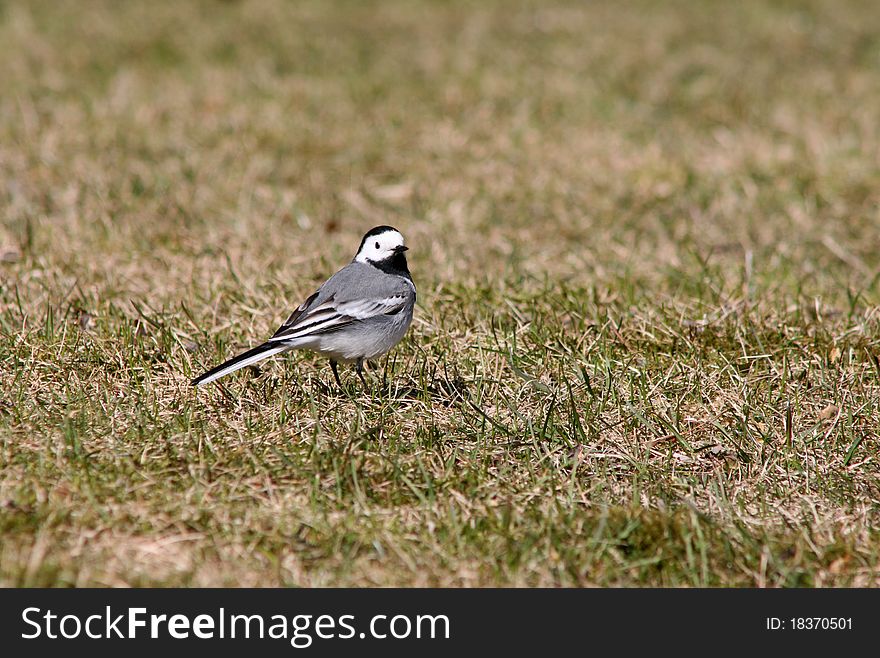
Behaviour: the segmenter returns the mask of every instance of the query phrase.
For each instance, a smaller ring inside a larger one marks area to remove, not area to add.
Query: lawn
[[[878,586],[880,581],[880,16],[873,2],[321,2],[245,1],[149,2],[2,0],[0,18],[0,586]],[[339,391],[325,358],[292,352],[195,390],[189,379],[265,338],[329,275],[350,260],[365,230],[388,223],[402,230],[420,300],[406,340],[368,371],[368,391],[347,368]]]

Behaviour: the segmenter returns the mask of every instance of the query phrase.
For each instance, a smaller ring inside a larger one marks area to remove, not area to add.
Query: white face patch
[[[389,230],[380,234],[369,237],[365,242],[355,258],[356,261],[364,263],[368,261],[379,262],[393,256],[397,248],[404,246],[404,238],[397,230]]]

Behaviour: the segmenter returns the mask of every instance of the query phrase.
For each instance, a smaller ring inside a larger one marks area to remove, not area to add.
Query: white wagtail
[[[404,253],[408,249],[400,232],[389,226],[377,226],[365,234],[354,259],[330,278],[295,310],[268,341],[223,363],[193,380],[193,385],[201,385],[278,353],[293,349],[309,349],[328,356],[337,385],[341,386],[337,368],[337,362],[355,363],[358,376],[366,388],[363,373],[363,363],[386,353],[402,339],[412,321],[416,292]]]

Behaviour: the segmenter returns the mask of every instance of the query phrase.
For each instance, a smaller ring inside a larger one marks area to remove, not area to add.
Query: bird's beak
[[[402,246],[395,247],[394,251],[397,253],[401,253],[407,251],[408,247],[401,245]]]

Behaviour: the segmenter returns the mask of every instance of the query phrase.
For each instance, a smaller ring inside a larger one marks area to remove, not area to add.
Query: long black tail
[[[287,350],[288,346],[280,345],[276,342],[273,343],[267,342],[237,356],[206,372],[192,381],[192,385],[196,386],[208,383],[225,375],[269,357],[280,352]]]

